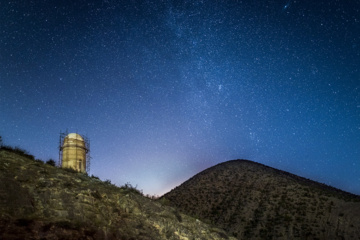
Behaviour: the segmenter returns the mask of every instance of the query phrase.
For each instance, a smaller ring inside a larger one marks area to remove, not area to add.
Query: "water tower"
[[[85,137],[81,136],[80,134],[74,133],[60,133],[59,156],[59,165],[63,168],[71,168],[77,171],[82,173],[89,172],[90,166],[90,157],[89,153],[90,147],[89,140]]]

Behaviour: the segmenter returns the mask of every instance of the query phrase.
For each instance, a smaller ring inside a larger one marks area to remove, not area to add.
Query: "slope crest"
[[[214,227],[180,213],[175,208],[166,206],[143,196],[132,188],[120,188],[113,185],[108,181],[103,182],[97,178],[67,170],[54,167],[24,155],[20,155],[0,148],[0,239],[65,239],[69,240],[76,239],[135,239],[139,240],[184,239],[230,239],[223,230]]]
[[[359,239],[360,220],[359,216],[360,210],[360,197],[280,170],[247,160],[232,160],[209,168],[191,178],[178,187],[163,196],[172,205],[186,213],[208,221],[221,227],[234,236],[240,239],[304,239],[308,238],[315,239]]]

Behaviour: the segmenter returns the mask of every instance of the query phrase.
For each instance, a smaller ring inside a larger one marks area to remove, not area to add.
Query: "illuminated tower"
[[[89,140],[85,139],[80,135],[76,133],[71,133],[66,135],[64,134],[60,134],[60,145],[59,147],[60,151],[59,155],[60,163],[61,168],[71,168],[79,172],[86,173],[89,169],[90,160],[89,151]]]

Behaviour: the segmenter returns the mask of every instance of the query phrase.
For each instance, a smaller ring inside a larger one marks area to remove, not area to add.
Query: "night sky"
[[[89,137],[91,145],[91,174],[120,186],[128,182],[149,194],[161,195],[208,167],[232,159],[248,159],[360,195],[360,1],[354,0],[272,0],[177,1],[173,0],[121,1],[110,0],[44,1],[9,1],[0,2],[0,131],[4,144],[22,147],[41,160],[58,159],[59,131],[77,132]]]

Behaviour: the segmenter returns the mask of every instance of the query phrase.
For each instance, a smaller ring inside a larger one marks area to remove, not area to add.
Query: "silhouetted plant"
[[[41,165],[45,163],[40,159],[35,159],[35,162],[39,165]]]
[[[153,195],[147,194],[144,196],[152,200],[156,200],[160,198],[159,197],[158,195]]]
[[[92,175],[91,174],[91,178],[93,178],[99,180],[99,177]]]
[[[132,192],[138,194],[143,195],[143,194],[142,190],[138,190],[136,185],[135,187],[130,184],[131,183],[126,183],[125,185],[121,187],[123,189],[127,191],[128,192]]]
[[[12,148],[14,147],[8,146],[3,145],[0,150],[4,150],[18,154],[24,157],[26,157],[32,160],[35,160],[35,157],[27,152],[27,151],[18,147]]]
[[[56,162],[52,159],[48,159],[50,160],[46,161],[46,164],[50,165],[55,167],[56,166]]]

